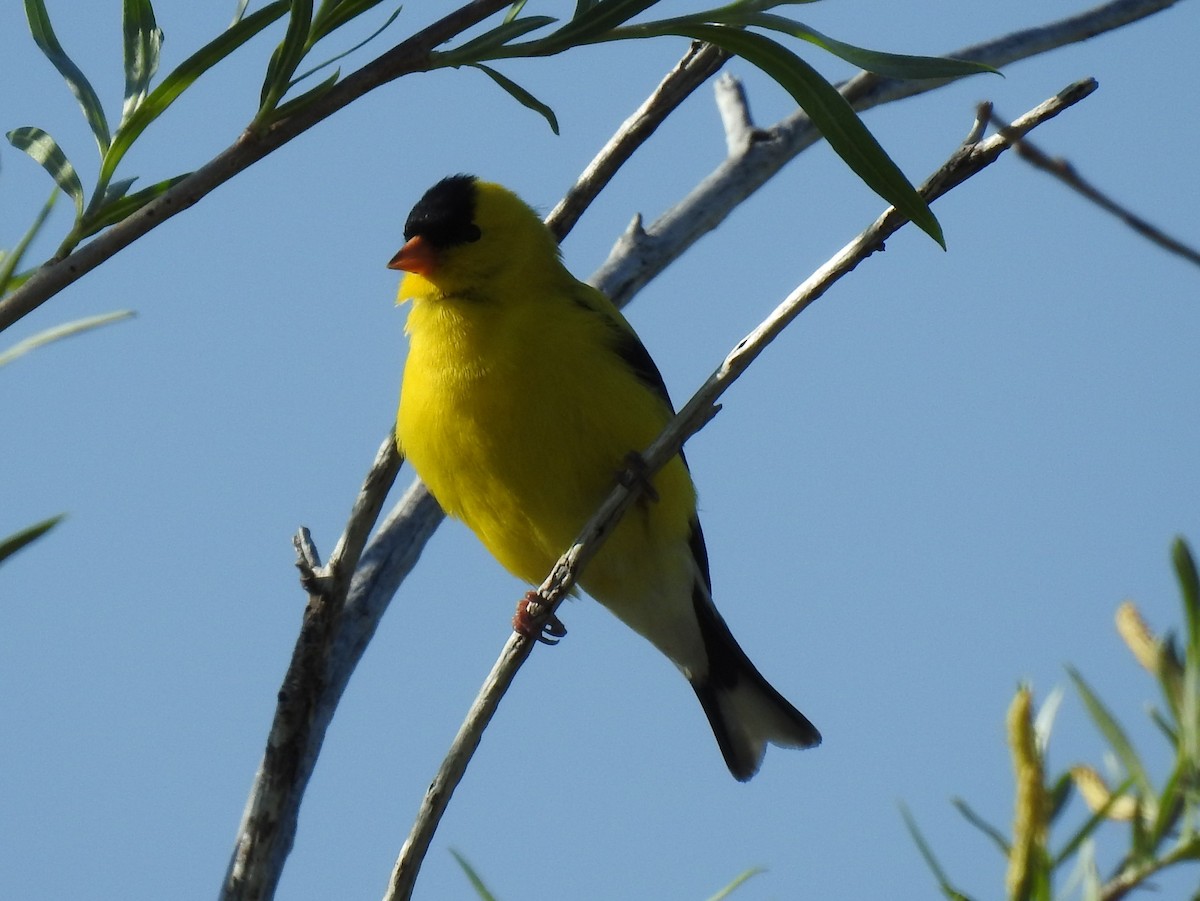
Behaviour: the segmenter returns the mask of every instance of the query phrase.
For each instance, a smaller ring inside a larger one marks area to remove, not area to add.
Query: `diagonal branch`
[[[1200,267],[1200,252],[1170,236],[1143,218],[1117,202],[1082,177],[1070,162],[1060,157],[1052,157],[1028,141],[1019,141],[1014,148],[1018,155],[1033,166],[1050,174],[1102,209],[1115,216],[1136,232],[1155,244]],[[993,114],[990,120],[999,127],[1005,127],[1004,119]]]
[[[590,561],[647,480],[679,452],[687,438],[699,431],[719,410],[717,400],[783,330],[839,280],[883,246],[884,241],[909,221],[892,207],[794,290],[759,326],[737,344],[721,364],[642,455],[645,465],[635,478],[621,479],[538,589],[542,609],[533,615],[548,620],[573,587],[582,568]],[[384,901],[407,901],[410,897],[422,862],[441,817],[504,694],[537,641],[514,633],[507,641],[424,798],[416,820],[396,862]],[[1021,136],[1093,93],[1098,84],[1090,79],[1072,85],[1013,122],[1009,128],[981,142],[963,145],[920,189],[927,202],[936,199],[990,165]]]
[[[608,184],[619,169],[662,123],[691,93],[720,68],[729,57],[727,52],[713,45],[694,42],[687,53],[647,99],[621,126],[613,137],[585,169],[574,185],[546,218],[546,223],[560,243],[590,204]]]

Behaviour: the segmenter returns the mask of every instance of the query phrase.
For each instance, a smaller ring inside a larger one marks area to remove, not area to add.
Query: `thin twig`
[[[572,187],[546,218],[546,224],[560,242],[595,198],[608,184],[619,169],[677,107],[725,63],[730,54],[715,46],[695,42],[646,100],[622,125],[581,174]]]
[[[646,467],[638,469],[643,477],[620,480],[538,589],[543,609],[534,615],[549,617],[568,594],[582,569],[599,548],[650,477],[678,453],[686,439],[701,429],[719,409],[716,402],[762,351],[806,308],[867,257],[883,248],[883,242],[909,220],[893,208],[847,245],[789,295],[754,331],[740,341],[642,456]],[[396,862],[384,901],[407,901],[410,897],[423,859],[441,817],[500,700],[534,646],[535,640],[514,633],[507,641],[424,798],[416,820]],[[1020,136],[1083,99],[1097,87],[1094,80],[1075,83],[1012,123],[1010,130],[980,143],[962,146],[921,188],[926,200],[931,202],[989,165]]]
[[[235,143],[128,218],[117,223],[65,257],[47,262],[15,291],[0,300],[0,332],[28,314],[69,285],[166,220],[194,205],[211,191],[299,135],[373,89],[412,72],[423,71],[429,67],[431,50],[511,4],[511,0],[472,0],[352,73],[307,107],[259,132],[245,131]]]
[[[1136,232],[1169,252],[1175,254],[1200,267],[1200,252],[1193,248],[1173,238],[1114,200],[1080,176],[1074,166],[1064,158],[1053,158],[1032,143],[1023,140],[1016,143],[1014,149],[1021,158],[1035,167],[1047,172],[1101,208],[1117,217]],[[999,128],[1007,128],[1007,122],[993,112],[989,119]]]

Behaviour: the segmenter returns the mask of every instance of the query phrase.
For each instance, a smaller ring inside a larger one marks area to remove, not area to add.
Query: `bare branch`
[[[1021,140],[1016,143],[1014,149],[1020,157],[1035,167],[1049,173],[1095,204],[1118,218],[1135,231],[1152,242],[1200,267],[1200,252],[1173,238],[1114,200],[1084,179],[1070,162],[1062,158],[1053,158],[1028,141]],[[993,113],[989,119],[1003,130],[1008,124]]]
[[[642,456],[645,465],[636,478],[620,479],[594,516],[590,519],[538,590],[542,609],[533,615],[543,619],[551,616],[576,582],[579,574],[602,544],[652,475],[678,453],[686,439],[701,429],[718,412],[717,400],[779,334],[808,306],[870,255],[883,248],[883,242],[908,221],[893,207],[794,290],[757,328],[739,342]],[[534,639],[514,634],[510,636],[453,742],[422,803],[415,824],[398,857],[384,901],[406,901],[410,898],[421,864],[440,820],[501,698],[536,643]],[[928,202],[934,200],[994,162],[1019,137],[1088,96],[1097,87],[1094,80],[1074,84],[1013,122],[1010,130],[977,144],[963,145],[920,189]]]
[[[344,685],[331,679],[331,652],[342,626],[348,594],[367,539],[402,463],[390,433],[381,447],[361,489],[344,532],[327,565],[323,566],[308,530],[301,527],[295,539],[302,585],[309,596],[300,632],[278,699],[265,753],[248,800],[220,897],[224,899],[264,899],[272,896],[295,833],[299,802],[311,773],[334,707]]]
[[[752,140],[755,132],[748,102],[742,81],[726,73],[714,85],[716,103],[725,133],[728,154],[732,156],[742,153]]]
[[[622,125],[581,174],[574,185],[546,218],[546,224],[560,242],[576,223],[581,215],[621,167],[675,109],[698,87],[721,67],[730,55],[717,47],[694,42],[685,55],[644,102]]]

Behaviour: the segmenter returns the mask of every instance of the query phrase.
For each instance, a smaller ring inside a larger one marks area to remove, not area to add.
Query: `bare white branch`
[[[725,72],[714,84],[716,104],[724,128],[728,156],[734,157],[744,153],[754,134],[754,127],[744,87],[740,80]]]

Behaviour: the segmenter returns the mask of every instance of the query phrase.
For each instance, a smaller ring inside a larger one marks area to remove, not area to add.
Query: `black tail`
[[[707,587],[698,581],[694,589],[693,600],[708,656],[708,671],[690,682],[708,718],[723,756],[733,776],[740,781],[748,781],[759,770],[768,742],[784,747],[807,748],[821,743],[821,734],[807,718],[768,683],[738,644],[712,602]]]

